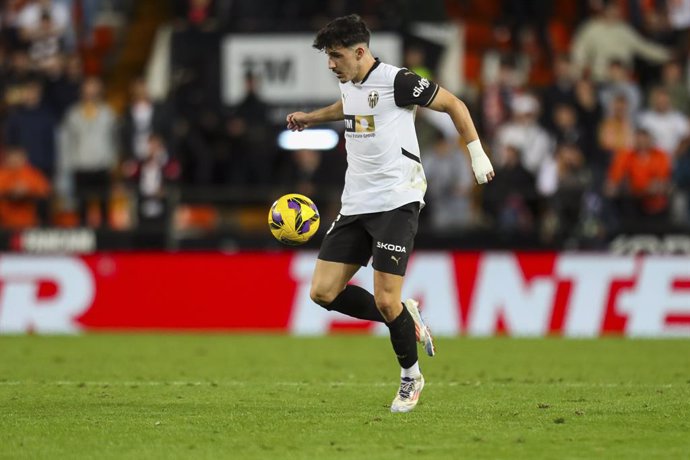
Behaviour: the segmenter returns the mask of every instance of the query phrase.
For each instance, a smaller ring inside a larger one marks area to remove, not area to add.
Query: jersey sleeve
[[[435,98],[439,90],[438,84],[428,80],[405,68],[399,70],[394,79],[394,96],[395,102],[398,107],[403,107],[411,105],[428,106]]]

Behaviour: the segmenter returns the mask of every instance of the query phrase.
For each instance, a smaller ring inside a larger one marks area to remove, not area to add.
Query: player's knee
[[[329,290],[319,288],[319,287],[312,286],[310,293],[311,300],[317,304],[327,309],[328,305],[332,303],[337,295]]]
[[[399,301],[392,296],[388,295],[380,295],[375,297],[376,306],[381,313],[384,318],[387,322],[394,320],[398,315],[402,307]]]

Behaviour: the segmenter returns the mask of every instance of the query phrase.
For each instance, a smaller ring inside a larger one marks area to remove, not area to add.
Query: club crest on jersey
[[[379,100],[379,95],[377,91],[373,90],[369,93],[368,97],[368,101],[370,108],[374,108],[377,104]]]

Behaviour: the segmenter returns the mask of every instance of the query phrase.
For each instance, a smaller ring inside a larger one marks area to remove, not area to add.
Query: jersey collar
[[[375,62],[360,82],[356,83],[352,83],[356,85],[361,85],[365,83],[365,82],[373,71],[374,70],[382,63],[379,59],[380,58],[375,58]]]

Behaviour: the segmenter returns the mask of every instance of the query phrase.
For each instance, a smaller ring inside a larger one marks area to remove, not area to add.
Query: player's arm
[[[449,92],[435,83],[421,77],[408,69],[401,69],[394,78],[394,91],[395,103],[400,107],[416,105],[447,113],[451,118],[456,128],[466,143],[470,155],[473,172],[478,183],[482,184],[491,180],[494,176],[493,168],[489,159],[483,149],[473,121],[465,104]]]
[[[433,110],[447,113],[452,120],[458,132],[466,143],[477,182],[482,184],[492,180],[495,174],[489,158],[485,153],[482,146],[475,126],[468,109],[464,102],[442,87],[439,87],[436,95],[427,107]]]
[[[320,124],[335,121],[340,121],[344,119],[344,116],[342,100],[338,100],[337,102],[331,105],[308,113],[302,112],[295,112],[288,114],[286,119],[287,123],[287,128],[293,131],[301,131],[309,127]]]

